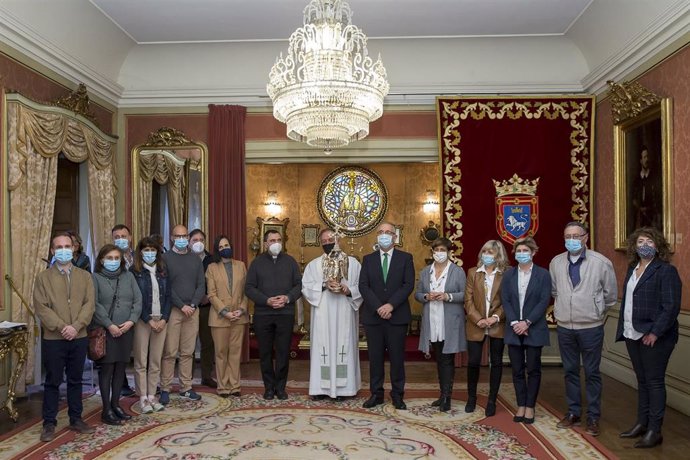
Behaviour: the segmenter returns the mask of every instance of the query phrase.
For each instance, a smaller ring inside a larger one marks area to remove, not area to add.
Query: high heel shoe
[[[118,418],[112,410],[104,410],[101,416],[101,420],[104,424],[111,425],[115,426],[122,425],[122,420]]]
[[[132,416],[126,413],[121,407],[117,406],[112,406],[112,411],[115,415],[118,418],[122,420],[129,420],[133,417]]]

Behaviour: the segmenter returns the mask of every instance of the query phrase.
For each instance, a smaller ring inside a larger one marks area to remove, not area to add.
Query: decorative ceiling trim
[[[80,62],[72,56],[42,37],[26,26],[5,9],[0,6],[0,41],[28,57],[75,84],[81,82],[85,83],[91,92],[113,106],[118,107],[123,87]]]
[[[325,155],[322,149],[311,148],[303,144],[285,139],[280,141],[247,141],[245,150],[247,164],[286,163],[328,163],[351,164],[397,162],[395,163],[416,162],[438,162],[438,148],[437,139],[365,139],[343,148],[335,150],[329,155]]]
[[[636,71],[652,60],[669,46],[680,40],[690,32],[690,3],[685,0],[679,0],[665,12],[624,46],[621,51],[603,62],[582,79],[582,86],[584,90],[592,94],[600,95],[608,90],[607,81],[611,80],[616,81],[627,79]]]

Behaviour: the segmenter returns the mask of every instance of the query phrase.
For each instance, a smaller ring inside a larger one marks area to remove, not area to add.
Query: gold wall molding
[[[609,79],[607,83],[610,89],[609,93],[611,105],[612,115],[614,125],[620,124],[630,118],[635,117],[651,107],[658,105],[661,101],[661,97],[648,90],[636,81],[617,83]]]

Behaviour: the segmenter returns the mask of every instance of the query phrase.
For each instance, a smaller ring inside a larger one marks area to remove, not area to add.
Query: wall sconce
[[[264,204],[267,212],[269,216],[277,216],[281,213],[282,207],[277,198],[277,191],[267,191],[267,199]]]
[[[436,199],[434,190],[427,190],[426,195],[427,197],[423,204],[423,209],[425,213],[430,214],[437,213],[439,210],[439,201]]]

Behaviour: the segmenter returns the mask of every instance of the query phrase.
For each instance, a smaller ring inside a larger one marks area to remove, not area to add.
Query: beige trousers
[[[214,342],[217,383],[218,385],[217,390],[218,394],[228,394],[240,391],[240,361],[245,330],[245,324],[235,324],[228,327],[211,327],[211,332]]]
[[[170,391],[173,378],[176,358],[179,351],[179,368],[180,392],[192,389],[193,368],[194,354],[198,332],[199,314],[198,308],[190,317],[185,316],[179,308],[172,307],[170,317],[167,327],[163,358],[161,368],[161,391]]]
[[[149,325],[139,318],[135,326],[133,351],[134,355],[135,387],[136,393],[140,396],[151,396],[155,395],[160,376],[161,363],[163,355],[167,328],[167,323],[161,332],[154,332]]]

